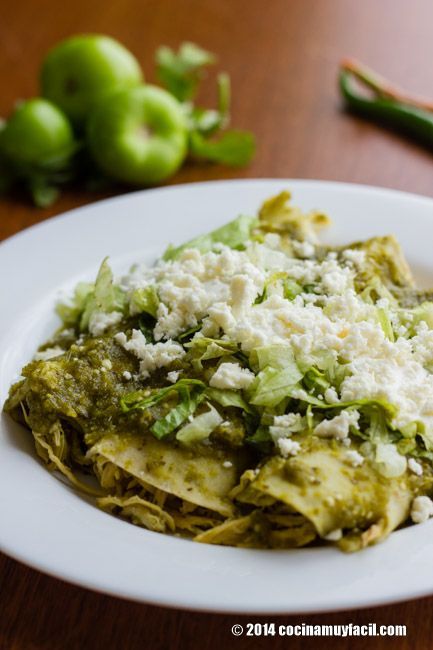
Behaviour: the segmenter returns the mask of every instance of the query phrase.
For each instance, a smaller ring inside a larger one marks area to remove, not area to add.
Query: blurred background
[[[153,55],[159,45],[177,47],[184,40],[192,41],[218,55],[218,68],[229,72],[232,82],[232,124],[254,132],[257,139],[257,155],[247,168],[233,169],[217,165],[188,163],[169,183],[241,177],[289,177],[327,179],[380,185],[433,196],[432,152],[407,138],[344,111],[337,86],[338,65],[343,56],[354,56],[408,90],[433,97],[433,5],[432,0],[65,0],[9,0],[1,3],[0,36],[0,115],[8,117],[16,101],[38,94],[38,69],[47,50],[69,35],[85,32],[109,34],[122,42],[141,61],[147,80],[155,81]],[[130,604],[69,586],[0,556],[0,604],[1,608],[0,647],[5,649],[116,648],[197,648],[209,650],[234,643],[228,627],[237,620],[232,617],[177,612]],[[424,650],[431,645],[431,598],[414,603],[360,612],[339,613],[326,616],[326,623],[408,623],[410,638],[397,647]],[[91,193],[76,188],[66,192],[51,208],[35,208],[20,194],[0,199],[0,239],[50,216],[126,189],[109,190]],[[215,79],[212,71],[201,87],[201,103],[215,105]],[[235,640],[234,648],[270,648],[271,640]],[[321,639],[314,648],[336,648],[336,639]],[[368,648],[388,648],[387,639],[370,640]],[[361,648],[353,638],[339,643],[338,648]],[[305,622],[322,622],[322,616],[302,617]],[[293,638],[290,648],[300,648],[301,641]]]
[[[218,68],[229,72],[232,82],[232,124],[255,133],[258,145],[255,159],[247,168],[237,169],[205,164],[188,164],[170,182],[182,182],[220,178],[249,177],[289,177],[322,178],[382,185],[429,195],[433,194],[431,152],[401,136],[343,111],[336,80],[339,62],[344,55],[356,57],[410,91],[433,96],[432,39],[433,6],[430,0],[362,0],[126,0],[104,0],[56,2],[52,0],[3,2],[0,26],[0,77],[3,83],[0,98],[0,115],[7,117],[18,98],[28,98],[38,93],[38,69],[47,50],[66,37],[80,32],[96,32],[108,34],[118,39],[135,54],[143,66],[147,80],[154,81],[154,51],[162,44],[177,47],[183,40],[190,40],[215,53],[218,58]],[[34,210],[15,198],[1,203],[0,210],[15,213],[15,229],[73,206],[98,199],[110,193],[91,194],[75,191],[66,195],[49,210]],[[216,98],[214,73],[211,69],[209,76],[202,85],[200,100],[212,106]],[[3,237],[10,232],[9,228],[0,232]]]

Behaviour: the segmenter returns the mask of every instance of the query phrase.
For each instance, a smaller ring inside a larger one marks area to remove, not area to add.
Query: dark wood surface
[[[141,59],[149,81],[153,74],[152,52],[158,44],[176,45],[183,40],[192,40],[217,53],[222,67],[231,74],[233,85],[233,122],[237,126],[255,131],[259,145],[256,160],[247,170],[230,170],[212,166],[190,165],[180,172],[173,183],[237,177],[299,177],[331,179],[381,185],[433,196],[433,161],[431,152],[392,133],[343,113],[336,88],[336,70],[339,59],[345,55],[356,56],[414,92],[433,95],[433,5],[431,0],[218,0],[28,0],[4,0],[0,12],[0,115],[6,116],[16,100],[38,94],[38,68],[45,51],[64,36],[79,32],[104,32],[119,38]],[[190,613],[128,603],[67,585],[0,555],[0,649],[20,650],[110,648],[165,650],[236,648],[403,648],[421,650],[433,647],[433,598],[376,609],[314,616],[279,617],[277,622],[407,624],[407,639],[292,639],[231,637],[230,628],[236,622],[272,620],[258,617],[225,616]],[[33,208],[20,195],[0,202],[0,238],[5,238],[28,226],[70,208],[102,198],[102,194],[69,191],[54,207],[43,211]],[[215,97],[211,78],[206,81],[202,100],[210,102]]]

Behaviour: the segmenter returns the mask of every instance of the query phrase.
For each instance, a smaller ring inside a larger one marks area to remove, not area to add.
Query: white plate
[[[0,432],[0,548],[11,556],[52,575],[89,588],[140,601],[183,608],[225,612],[272,613],[311,612],[376,605],[433,593],[433,521],[396,532],[383,544],[349,556],[333,548],[280,551],[260,551],[202,545],[150,532],[105,514],[45,470],[35,458],[30,434],[3,415]],[[247,180],[186,185],[132,194],[81,208],[31,228],[0,245],[1,310],[0,327],[0,396],[3,404],[10,384],[38,346],[51,333],[56,323],[52,311],[59,289],[70,289],[79,279],[94,277],[101,260],[108,254],[116,271],[127,268],[131,260],[152,259],[170,242],[178,243],[224,223],[241,212],[253,214],[263,199],[286,188],[292,190],[295,203],[305,208],[319,207],[331,215],[335,224],[326,235],[328,242],[340,243],[392,232],[397,235],[421,283],[433,282],[433,200],[389,190],[325,182],[281,180]]]

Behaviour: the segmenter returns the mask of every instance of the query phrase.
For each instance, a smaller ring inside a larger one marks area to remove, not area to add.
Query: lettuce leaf
[[[242,409],[245,413],[253,413],[253,411],[246,401],[244,400],[239,391],[234,390],[211,388],[207,388],[205,392],[206,396],[208,399],[217,403],[224,407],[233,407]]]
[[[113,274],[108,263],[108,258],[105,258],[100,267],[95,283],[94,294],[96,306],[99,310],[104,312],[123,311],[125,306],[125,294],[118,286],[114,285],[113,278]]]
[[[242,249],[250,237],[252,229],[257,225],[257,219],[254,217],[249,217],[241,214],[239,217],[223,226],[209,233],[202,235],[187,242],[178,247],[169,246],[163,256],[163,260],[167,261],[176,259],[185,249],[192,248],[198,249],[202,254],[211,251],[215,244],[219,243],[234,249]]]
[[[56,306],[56,312],[66,327],[72,327],[76,326],[84,309],[89,296],[93,293],[94,287],[93,283],[80,282],[76,286],[72,300],[68,303],[58,303]]]
[[[75,289],[74,296],[70,304],[65,303],[57,305],[56,310],[65,325],[71,326],[75,326],[79,325],[79,330],[84,331],[88,328],[92,313],[101,311],[107,313],[115,311],[124,312],[126,305],[126,295],[122,289],[114,284],[112,271],[108,263],[108,258],[105,258],[100,267],[94,284],[88,283],[79,283]]]
[[[156,438],[161,439],[168,435],[176,429],[192,415],[194,414],[198,406],[204,398],[202,389],[196,387],[192,389],[188,386],[182,386],[177,388],[178,396],[178,404],[165,416],[154,423],[150,429]]]
[[[385,309],[381,307],[377,309],[377,314],[379,322],[383,331],[385,335],[391,342],[395,342],[395,338],[393,329],[389,315]]]
[[[315,390],[320,392],[324,392],[330,385],[330,383],[326,376],[324,372],[315,367],[310,367],[305,374],[303,378],[303,383],[309,391]]]
[[[197,443],[209,437],[212,432],[223,420],[223,419],[216,409],[212,406],[208,405],[210,410],[197,416],[193,420],[182,427],[176,434],[176,439],[186,445]]]
[[[178,397],[177,404],[166,415],[155,422],[150,428],[155,437],[160,439],[171,433],[183,423],[188,417],[194,413],[198,406],[204,398],[204,391],[206,387],[202,381],[193,379],[182,379],[171,386],[161,389],[155,389],[149,393],[148,389],[127,394],[121,398],[120,403],[123,412],[127,413],[133,410],[146,410],[159,403],[169,396],[171,393],[176,392]]]
[[[192,362],[197,365],[199,369],[202,369],[202,362],[206,360],[216,359],[227,355],[231,355],[237,352],[238,347],[237,344],[230,341],[215,339],[200,336],[183,345],[190,350],[194,358]]]
[[[356,408],[360,410],[365,409],[378,409],[382,411],[388,421],[390,421],[395,417],[397,410],[394,405],[384,400],[378,399],[372,399],[366,398],[357,400],[333,403],[330,404],[306,392],[301,398],[297,393],[295,398],[312,405],[314,408],[322,410],[340,410],[348,408]],[[293,390],[292,393],[288,395],[293,397]],[[294,390],[299,390],[296,386]]]
[[[262,370],[267,366],[282,369],[290,366],[296,370],[297,368],[292,349],[289,345],[273,344],[272,345],[257,347],[251,352],[250,359],[251,366],[256,370]]]
[[[132,315],[143,313],[146,313],[155,318],[157,317],[157,312],[159,304],[159,299],[155,287],[151,285],[143,288],[135,289],[131,295],[129,307]]]
[[[249,392],[250,403],[257,406],[275,407],[280,402],[289,395],[302,377],[301,373],[295,363],[283,368],[277,368],[268,366],[258,374]]]
[[[162,389],[155,389],[149,392],[149,389],[129,393],[123,396],[120,401],[121,408],[124,413],[128,413],[132,410],[145,410],[155,405],[167,397],[170,393],[174,391],[178,392],[183,389],[195,389],[203,391],[206,387],[202,381],[195,379],[189,379],[185,378],[180,380],[172,385]]]

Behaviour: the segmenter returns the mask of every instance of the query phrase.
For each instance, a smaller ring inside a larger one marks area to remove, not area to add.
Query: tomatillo
[[[182,163],[186,155],[188,140],[186,118],[181,104],[168,92],[154,86],[146,85],[111,95],[108,101],[98,105],[89,118],[88,129],[88,143],[93,156],[100,168],[113,179],[139,186],[151,185],[162,181],[172,175]]]
[[[122,88],[130,88],[142,83],[143,75],[137,59],[121,44],[112,38],[101,35],[80,35],[64,40],[48,53],[42,65],[41,76],[42,95],[58,105],[68,116],[76,126],[82,126],[92,108],[109,93]]]
[[[0,153],[20,170],[31,168],[44,168],[54,171],[63,167],[70,156],[75,150],[75,141],[71,125],[63,112],[47,100],[40,98],[35,98],[21,103],[0,131]]]

